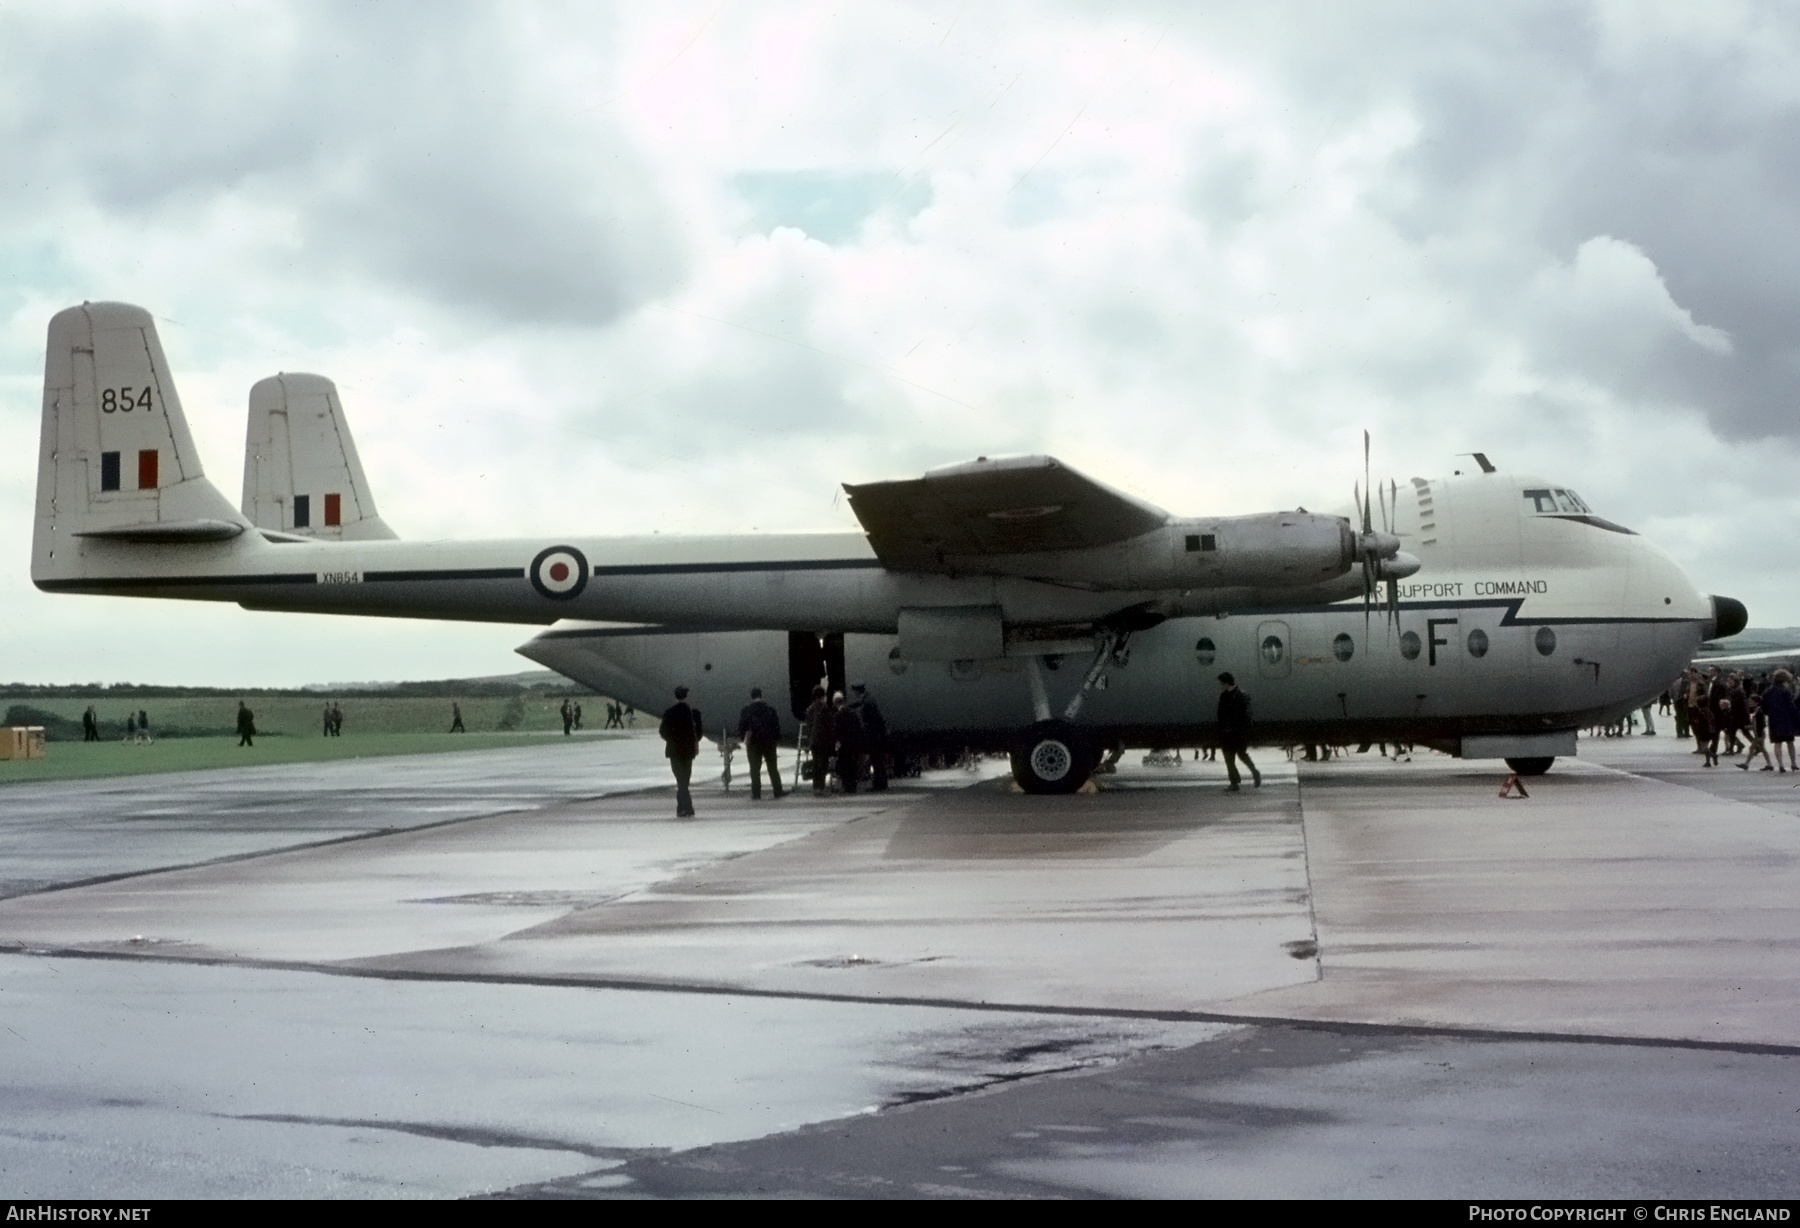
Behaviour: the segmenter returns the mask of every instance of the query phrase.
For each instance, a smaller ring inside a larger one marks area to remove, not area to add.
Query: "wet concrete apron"
[[[1037,800],[953,772],[885,795],[756,803],[708,789],[696,823],[675,823],[664,788],[469,820],[204,864],[205,823],[191,820],[169,857],[189,865],[0,901],[0,1019],[7,1056],[0,1171],[20,1194],[586,1195],[827,1194],[965,1195],[1747,1193],[1788,1188],[1800,1097],[1793,1019],[1792,815],[1614,768],[1559,765],[1526,802],[1499,802],[1495,772],[1445,760],[1348,760],[1294,770],[1278,762],[1263,790],[1224,795],[1208,764],[1126,770],[1101,795]],[[107,855],[62,832],[55,857],[90,868]],[[624,783],[651,769],[622,761],[610,773]]]

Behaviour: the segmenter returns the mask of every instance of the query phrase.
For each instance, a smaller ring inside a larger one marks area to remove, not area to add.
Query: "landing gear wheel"
[[[1063,721],[1051,720],[1036,723],[1025,732],[1016,744],[1011,757],[1014,778],[1025,792],[1037,794],[1066,794],[1075,792],[1090,778],[1095,761],[1092,745],[1079,729]]]
[[[1537,776],[1545,774],[1555,761],[1555,756],[1508,758],[1504,761],[1512,771],[1521,776]]]

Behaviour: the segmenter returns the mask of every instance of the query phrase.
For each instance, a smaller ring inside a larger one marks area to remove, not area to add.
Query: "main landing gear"
[[[1066,794],[1075,792],[1090,778],[1095,761],[1094,747],[1082,731],[1068,722],[1054,719],[1035,722],[1020,738],[1013,749],[1011,759],[1014,778],[1025,792],[1037,794]]]
[[[1038,657],[1027,658],[1036,720],[1016,741],[1011,756],[1014,779],[1025,792],[1037,794],[1065,794],[1077,792],[1092,776],[1099,750],[1090,734],[1073,724],[1089,692],[1104,688],[1107,668],[1128,662],[1130,631],[1106,630],[1099,633],[1094,659],[1082,683],[1065,708],[1061,720],[1052,717]]]

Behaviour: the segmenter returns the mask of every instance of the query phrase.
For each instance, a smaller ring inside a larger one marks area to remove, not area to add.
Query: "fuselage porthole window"
[[[1354,655],[1355,647],[1352,637],[1346,633],[1340,633],[1332,640],[1332,649],[1334,657],[1341,663],[1350,661]]]
[[[1420,656],[1422,645],[1421,639],[1415,631],[1405,631],[1399,638],[1399,646],[1401,654],[1407,661],[1415,660]]]
[[[1534,641],[1536,650],[1540,655],[1547,657],[1553,654],[1556,648],[1557,638],[1553,629],[1547,626],[1542,626],[1537,630]]]
[[[1489,648],[1489,639],[1485,631],[1478,628],[1471,631],[1467,638],[1467,647],[1471,656],[1478,659],[1485,656]]]
[[[1282,639],[1275,635],[1269,635],[1263,639],[1260,647],[1263,661],[1268,667],[1277,667],[1281,662],[1284,655],[1284,645]]]
[[[1216,652],[1214,642],[1209,638],[1200,638],[1195,645],[1195,652],[1199,664],[1204,667],[1209,667],[1215,662]]]

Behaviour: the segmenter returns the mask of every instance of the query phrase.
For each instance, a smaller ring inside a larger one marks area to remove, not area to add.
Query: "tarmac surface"
[[[0,1075],[0,1184],[14,1197],[276,1197],[1098,1196],[1787,1198],[1800,1188],[1800,776],[1701,767],[1673,737],[1589,740],[1519,799],[1497,797],[1503,767],[1424,754],[1399,764],[1371,754],[1297,766],[1263,751],[1264,788],[1226,795],[1217,764],[1127,765],[1096,795],[1032,799],[1009,791],[1002,763],[901,782],[886,793],[751,802],[742,786],[696,785],[699,819],[679,822],[655,737],[554,747],[0,788]]]

